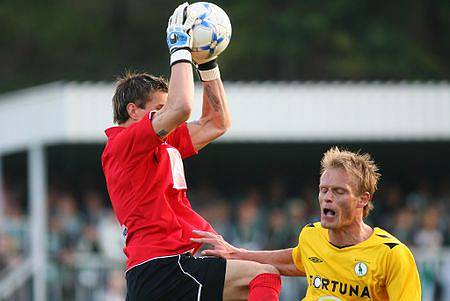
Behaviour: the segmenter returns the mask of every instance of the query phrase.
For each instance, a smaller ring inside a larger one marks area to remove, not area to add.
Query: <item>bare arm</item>
[[[215,249],[209,250],[204,250],[201,255],[221,257],[227,259],[233,259],[253,261],[274,266],[283,276],[305,276],[305,274],[297,269],[292,258],[292,248],[279,250],[267,251],[251,251],[234,247],[223,239],[221,236],[208,232],[195,230],[194,234],[201,237],[190,238],[194,242],[211,244]]]
[[[188,123],[188,127],[191,138],[195,148],[199,150],[215,139],[221,136],[227,131],[231,124],[230,115],[227,103],[225,91],[221,79],[217,79],[211,81],[203,82],[203,101],[202,114],[199,120]]]
[[[181,62],[183,63],[178,63],[172,66],[168,93],[167,102],[161,110],[156,113],[152,120],[152,124],[155,131],[160,138],[164,138],[168,135],[182,123],[186,121],[190,116],[192,110],[194,95],[194,88],[192,68],[190,63]]]
[[[238,258],[237,259],[255,261],[260,263],[269,264],[275,267],[279,271],[281,275],[286,276],[305,276],[305,274],[297,269],[292,258],[292,248],[287,249],[268,251],[254,251],[242,250],[236,254]]]

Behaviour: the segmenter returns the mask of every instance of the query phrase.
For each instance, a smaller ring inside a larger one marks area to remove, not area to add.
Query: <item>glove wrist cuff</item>
[[[198,69],[203,71],[207,71],[208,70],[213,69],[218,66],[216,58],[212,60],[202,64],[198,64]]]
[[[181,62],[185,62],[192,63],[192,56],[190,50],[187,48],[183,48],[181,49],[177,49],[171,53],[170,58],[170,66],[172,66],[176,64]]]
[[[219,67],[216,61],[214,60],[203,64],[199,65],[197,70],[199,77],[202,82],[210,81],[218,79],[220,79],[221,76]]]

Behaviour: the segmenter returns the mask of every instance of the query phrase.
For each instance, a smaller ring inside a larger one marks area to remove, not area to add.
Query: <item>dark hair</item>
[[[120,124],[125,123],[129,118],[129,116],[126,108],[129,103],[134,103],[140,108],[144,109],[150,93],[155,91],[168,92],[168,83],[164,78],[151,75],[147,73],[141,73],[127,72],[118,78],[117,77],[115,93],[112,99],[113,105],[113,115],[114,113],[113,122]]]

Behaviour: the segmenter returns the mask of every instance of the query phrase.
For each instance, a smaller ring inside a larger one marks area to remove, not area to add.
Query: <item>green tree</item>
[[[215,2],[229,13],[233,27],[233,35],[229,48],[220,58],[222,72],[226,80],[403,80],[437,80],[448,79],[450,74],[449,49],[449,20],[450,2],[443,0],[355,1],[351,0],[325,1],[301,0],[225,0]],[[179,2],[158,0],[81,0],[77,1],[59,0],[28,1],[20,0],[12,1],[4,0],[0,2],[0,53],[2,60],[0,71],[0,91],[4,91],[57,80],[102,80],[111,81],[126,69],[139,70],[168,75],[168,56],[165,43],[165,31],[168,17]]]

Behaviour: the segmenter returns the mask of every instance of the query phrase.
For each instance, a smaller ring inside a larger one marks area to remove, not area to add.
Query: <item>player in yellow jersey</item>
[[[203,251],[204,255],[220,256],[229,259],[250,260],[275,266],[283,276],[307,276],[308,288],[304,301],[350,301],[357,300],[398,301],[421,301],[421,289],[417,268],[412,254],[407,247],[389,233],[377,227],[373,228],[365,223],[364,219],[373,208],[372,200],[380,175],[377,167],[369,155],[332,148],[325,153],[321,162],[321,173],[319,189],[319,201],[321,212],[320,222],[307,225],[300,232],[298,245],[294,248],[270,251],[251,251],[234,247],[217,235],[208,232],[194,231],[202,238],[192,238],[193,241],[212,244],[215,249]]]

